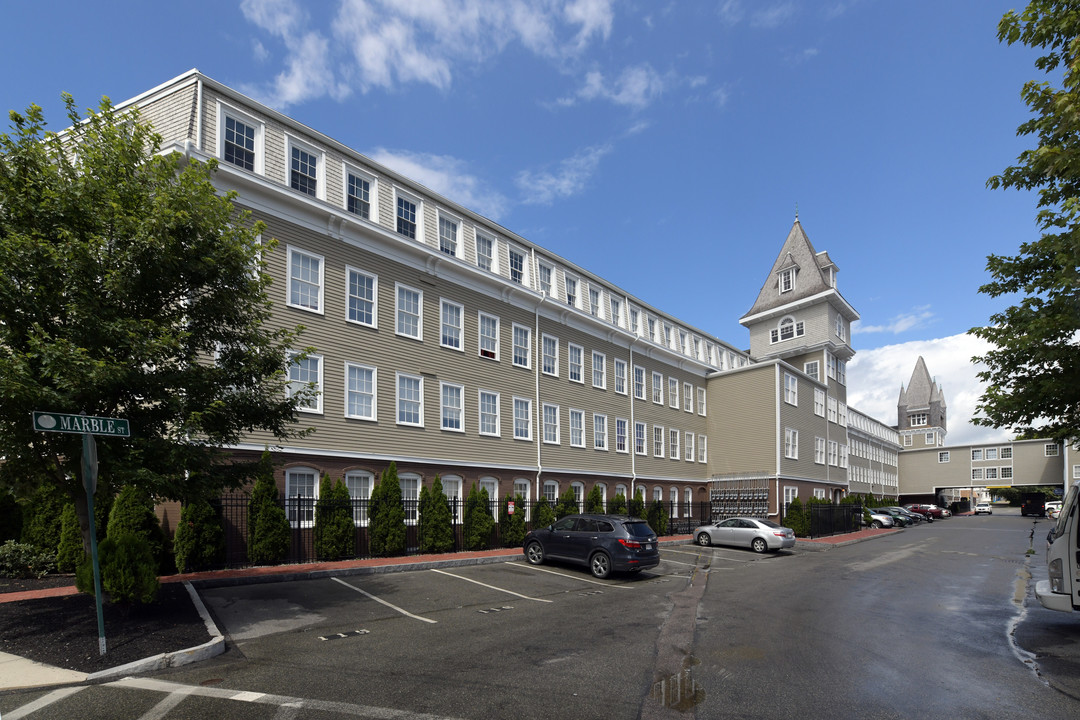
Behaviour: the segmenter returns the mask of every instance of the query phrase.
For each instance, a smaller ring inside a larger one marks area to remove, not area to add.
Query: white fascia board
[[[848,321],[854,321],[860,319],[860,315],[854,309],[840,294],[834,287],[822,292],[754,315],[746,316],[740,319],[740,324],[746,326],[753,323],[785,315],[808,306],[815,305],[826,299],[840,311]]]

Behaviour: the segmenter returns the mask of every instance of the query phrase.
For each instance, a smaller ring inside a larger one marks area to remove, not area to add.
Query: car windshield
[[[629,534],[634,537],[649,537],[655,534],[646,522],[626,522],[625,526]]]
[[[1052,532],[1055,539],[1064,534],[1065,527],[1069,519],[1073,514],[1073,509],[1077,502],[1078,491],[1080,491],[1080,485],[1073,485],[1069,490],[1063,502],[1062,507],[1057,519],[1057,522]]]

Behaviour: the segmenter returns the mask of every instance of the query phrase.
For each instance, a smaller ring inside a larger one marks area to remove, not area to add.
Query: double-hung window
[[[524,253],[513,248],[509,248],[510,279],[517,284],[526,284],[526,263]]]
[[[568,344],[568,372],[569,380],[573,382],[583,383],[583,347],[572,344]]]
[[[560,440],[559,413],[559,406],[551,404],[543,403],[543,442],[549,444],[559,444]]]
[[[636,455],[646,455],[646,424],[642,422],[635,422],[634,431],[634,451]]]
[[[377,372],[375,368],[350,363],[346,363],[346,417],[368,420],[376,420],[376,388]]]
[[[815,463],[824,465],[826,461],[826,439],[821,437],[815,437]]]
[[[653,431],[653,455],[656,457],[664,457],[665,451],[665,429],[661,426],[654,426]]]
[[[818,416],[825,417],[825,412],[826,396],[824,390],[819,388],[815,388],[814,393],[814,414]]]
[[[614,388],[615,392],[624,395],[627,393],[626,384],[627,365],[625,361],[620,359],[614,359],[613,363],[614,369]]]
[[[791,459],[798,459],[798,431],[791,428],[785,428],[785,457]]]
[[[634,366],[634,398],[645,400],[645,369],[640,366]]]
[[[499,419],[499,402],[500,398],[499,393],[489,391],[479,390],[479,432],[481,435],[500,436]]]
[[[441,346],[458,350],[463,350],[462,340],[463,328],[463,306],[444,299],[441,302],[441,325],[440,342]]]
[[[531,427],[532,420],[531,401],[532,400],[514,397],[513,402],[513,413],[514,439],[528,440],[532,440]]]
[[[607,415],[593,414],[594,426],[594,449],[601,450],[607,450]]]
[[[683,409],[685,412],[692,413],[693,411],[694,400],[693,387],[690,383],[683,383]]]
[[[499,360],[499,318],[494,316],[488,315],[481,312],[478,317],[479,319],[479,353],[480,357],[496,360]]]
[[[600,317],[600,302],[601,294],[599,289],[590,287],[589,291],[590,305],[590,313],[596,317]]]
[[[219,106],[219,116],[223,118],[220,136],[222,138],[220,154],[224,162],[252,172],[262,172],[259,166],[262,134],[262,124],[246,117],[242,118],[230,110],[226,110]]]
[[[698,462],[703,463],[707,463],[707,435],[699,434],[698,437]]]
[[[371,200],[375,183],[371,177],[348,168],[346,172],[346,211],[365,219],[373,220]]]
[[[551,297],[552,293],[552,284],[553,268],[547,264],[539,263],[538,268],[539,289],[543,292],[545,296]]]
[[[542,337],[542,372],[547,375],[558,377],[558,338],[544,334]]]
[[[815,380],[820,380],[819,373],[819,361],[811,361],[804,363],[804,373],[811,378]]]
[[[314,507],[318,491],[317,472],[310,468],[288,468],[285,473],[286,497],[285,501],[288,519],[291,527],[312,527],[314,519]]]
[[[459,231],[460,223],[454,218],[446,216],[440,212],[439,217],[439,233],[440,251],[445,254],[452,256],[458,256],[459,238]]]
[[[290,353],[289,376],[289,382],[288,391],[290,396],[298,394],[301,390],[308,389],[314,392],[301,402],[298,407],[300,411],[322,413],[322,356],[311,354],[301,358],[298,353]]]
[[[698,387],[697,390],[697,411],[700,416],[706,416],[707,412],[707,398],[706,389]]]
[[[377,276],[355,268],[347,267],[347,321],[371,327],[377,327],[377,293],[378,283]]]
[[[694,462],[695,457],[694,446],[695,434],[692,432],[686,432],[684,440],[684,460],[687,462]]]
[[[836,441],[828,441],[828,464],[831,466],[838,466],[839,462],[839,443]]]
[[[669,443],[670,459],[678,460],[680,456],[679,447],[680,449],[680,431],[676,429],[669,429]]]
[[[668,397],[669,407],[675,408],[679,408],[679,381],[675,378],[668,378]]]
[[[417,239],[419,225],[418,221],[419,219],[418,212],[419,202],[413,198],[404,195],[399,192],[396,195],[396,232],[411,239]]]
[[[610,314],[609,319],[612,324],[619,325],[621,324],[622,306],[621,300],[613,297],[609,297]]]
[[[663,375],[658,372],[652,372],[652,401],[656,404],[663,404]]]
[[[324,262],[321,256],[311,254],[290,246],[287,251],[289,286],[288,305],[294,307],[319,313],[323,311],[323,274]]]
[[[615,436],[616,440],[615,445],[616,452],[628,453],[628,420],[621,418],[615,418]]]
[[[527,368],[531,367],[531,328],[513,324],[513,365],[520,367]]]
[[[397,377],[397,424],[423,427],[423,378],[399,373]]]
[[[798,384],[797,377],[793,374],[784,372],[784,402],[794,406],[798,406]]]
[[[463,398],[464,390],[463,386],[457,384],[441,383],[441,429],[460,432],[464,431],[463,412]]]
[[[494,249],[495,245],[495,241],[490,237],[477,233],[476,238],[476,245],[477,265],[479,268],[490,272],[495,270],[494,262],[495,254]]]
[[[313,197],[322,197],[321,177],[323,160],[322,153],[308,146],[299,143],[292,138],[287,136],[290,162],[289,173],[290,188]]]
[[[575,409],[570,409],[569,413],[570,429],[570,444],[574,447],[585,447],[584,420],[584,411]]]
[[[396,334],[419,340],[423,340],[422,325],[422,303],[423,293],[419,290],[399,284],[396,288],[397,307],[396,312]]]
[[[601,389],[606,389],[606,356],[602,353],[594,351],[592,354],[592,383],[593,387]]]
[[[578,280],[567,276],[564,279],[566,294],[566,300],[567,304],[573,307],[578,307]]]
[[[828,420],[831,422],[836,423],[838,419],[837,400],[830,396],[827,400],[827,406]]]

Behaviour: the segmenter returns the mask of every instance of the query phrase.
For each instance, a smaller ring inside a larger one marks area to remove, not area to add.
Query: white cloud
[[[915,341],[859,351],[848,365],[848,405],[889,425],[897,424],[897,403],[901,386],[909,382],[918,358],[922,356],[932,377],[942,388],[947,406],[947,445],[958,445],[975,442],[990,442],[1003,441],[1012,437],[1012,432],[971,425],[971,420],[985,385],[975,376],[979,368],[970,361],[972,357],[984,354],[991,347],[987,342],[966,333],[937,339]]]
[[[507,199],[497,191],[487,186],[476,177],[468,173],[466,163],[452,156],[418,153],[378,148],[367,155],[373,160],[403,175],[419,182],[431,190],[492,220],[498,220],[506,211],[508,204]]]
[[[790,2],[784,2],[754,13],[750,21],[751,26],[759,28],[770,29],[780,26],[796,14],[796,7],[794,3]]]
[[[929,305],[912,308],[910,312],[895,316],[885,325],[865,325],[862,320],[857,321],[852,324],[852,335],[879,333],[899,334],[906,331],[927,326],[935,317]]]
[[[573,105],[579,99],[588,101],[598,99],[604,99],[618,105],[641,109],[647,106],[664,92],[666,82],[648,63],[637,66],[626,68],[618,78],[612,82],[608,82],[600,71],[587,72],[583,87],[573,96],[559,100],[558,104],[566,106]]]
[[[595,43],[609,38],[614,22],[613,0],[410,0],[341,0],[329,29],[312,28],[312,17],[297,0],[243,0],[240,7],[247,20],[283,43],[285,71],[266,88],[252,92],[279,107],[326,95],[340,100],[355,88],[365,92],[375,87],[390,89],[403,84],[427,84],[444,91],[452,85],[454,73],[461,65],[482,62],[501,53],[508,44],[517,42],[534,54],[558,62],[577,57]]]
[[[562,161],[556,171],[521,171],[514,182],[525,196],[521,202],[527,204],[536,204],[547,205],[558,199],[573,196],[582,190],[597,168],[601,159],[614,149],[611,144],[587,148],[577,155]]]

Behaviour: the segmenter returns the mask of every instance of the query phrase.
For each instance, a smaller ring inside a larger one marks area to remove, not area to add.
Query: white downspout
[[[781,404],[782,400],[781,389],[780,367],[778,361],[774,365],[774,395],[776,430],[776,479],[777,515],[778,519],[782,517],[782,498],[780,494],[781,457],[783,440],[782,434],[783,430],[781,423]]]
[[[536,494],[533,502],[540,500],[541,494],[541,485],[542,463],[541,458],[543,431],[543,411],[540,398],[540,386],[539,388],[541,366],[543,361],[542,355],[543,349],[539,325],[539,309],[547,298],[546,294],[541,293],[540,301],[534,309],[534,350],[539,349],[541,353],[534,353],[534,373],[537,426],[535,437],[537,455]]]

